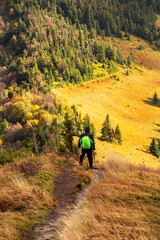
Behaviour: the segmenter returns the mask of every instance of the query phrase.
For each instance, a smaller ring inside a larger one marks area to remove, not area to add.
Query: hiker
[[[92,134],[90,134],[90,128],[88,127],[85,128],[85,133],[81,134],[81,135],[78,142],[78,147],[80,148],[82,144],[82,155],[81,153],[80,158],[79,165],[83,165],[83,160],[86,153],[87,153],[88,161],[89,159],[89,165],[91,169],[93,167],[93,163],[92,150],[93,148],[93,152],[95,155],[95,147],[94,138]]]

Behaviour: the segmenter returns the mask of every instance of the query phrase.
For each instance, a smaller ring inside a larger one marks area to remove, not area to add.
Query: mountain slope
[[[71,240],[91,239],[98,240],[103,240],[107,239],[111,240],[122,239],[128,239],[126,240],[135,239],[143,240],[152,239],[156,240],[160,238],[159,231],[160,198],[159,185],[159,171],[155,171],[148,168],[138,167],[140,168],[125,163],[118,158],[112,157],[105,167],[104,177],[98,182],[94,184],[87,195],[85,200],[82,202],[64,218],[63,224],[59,231],[59,237],[56,239]]]
[[[72,104],[76,104],[78,109],[84,114],[88,113],[96,128],[98,137],[101,136],[100,132],[107,113],[109,115],[114,128],[118,122],[122,132],[123,144],[119,146],[120,145],[111,144],[96,140],[98,154],[97,159],[100,160],[107,159],[112,152],[117,152],[134,163],[143,164],[150,166],[159,166],[159,160],[156,158],[151,156],[149,152],[149,146],[153,136],[159,139],[159,105],[157,106],[152,105],[152,98],[156,90],[159,95],[159,84],[160,76],[159,71],[153,70],[146,70],[148,69],[138,67],[138,69],[129,70],[129,76],[126,75],[126,70],[122,69],[116,74],[119,76],[120,82],[113,78],[105,78],[81,85],[69,88],[54,90],[55,94],[57,92],[66,100]],[[160,61],[160,55],[155,55],[154,63]],[[152,55],[150,55],[150,56],[152,60]]]
[[[160,75],[159,71],[160,61],[159,24],[155,25],[159,15],[159,0],[148,1],[144,0],[135,1],[73,0],[48,0],[8,0],[4,2],[0,12],[0,165],[1,176],[0,203],[0,217],[2,221],[0,228],[0,237],[7,239],[20,239],[42,216],[42,221],[48,207],[53,206],[54,196],[52,196],[53,180],[66,162],[71,152],[75,159],[78,154],[77,139],[86,125],[90,125],[93,132],[97,131],[96,148],[96,163],[101,162],[102,164],[110,159],[113,161],[113,153],[121,156],[127,161],[139,165],[143,165],[156,168],[160,167],[160,160],[149,153],[149,145],[153,136],[159,139],[159,103],[153,106],[152,98],[155,91],[159,94]],[[159,204],[158,177],[159,171],[134,166],[110,162],[107,166],[106,175],[102,181],[89,194],[87,204],[92,206],[89,210],[89,221],[93,221],[95,230],[88,228],[81,229],[83,223],[79,228],[79,232],[73,232],[81,237],[89,230],[89,237],[103,239],[107,237],[121,237],[149,239],[157,237]],[[108,143],[100,139],[102,125],[108,113],[114,129],[118,122],[122,133],[122,145]],[[71,231],[68,225],[61,236],[69,240]],[[110,197],[107,207],[103,205],[103,210],[99,207],[98,202],[103,203]],[[133,208],[138,208],[142,214],[143,219],[135,212],[131,212]],[[107,215],[108,206],[112,206],[109,219],[103,214]],[[131,33],[148,40],[149,42],[135,38]],[[83,177],[80,181],[80,186],[85,184]],[[89,173],[82,168],[82,172],[85,176]],[[97,205],[100,213],[93,212]],[[113,220],[112,212],[116,215],[113,222],[108,220]],[[82,214],[85,218],[85,205]],[[104,188],[104,192],[95,190]],[[149,227],[153,221],[153,230]],[[146,225],[144,229],[140,228],[142,224]],[[123,216],[117,220],[118,214]],[[112,192],[108,192],[110,185]],[[146,209],[143,216],[142,209]],[[117,198],[120,200],[117,207]],[[78,213],[77,218],[82,216]],[[56,155],[66,155],[61,157]],[[94,203],[94,193],[96,198]],[[123,226],[125,231],[121,230]]]
[[[149,2],[143,1],[119,1],[117,0],[113,2],[109,1],[72,1],[63,0],[59,1],[33,1],[29,0],[25,1],[7,0],[1,10],[0,29],[0,42],[1,46],[0,51],[1,67],[6,67],[7,72],[5,79],[1,85],[4,89],[9,86],[13,86],[15,83],[29,89],[36,88],[41,91],[45,92],[49,91],[58,81],[61,85],[65,82],[74,84],[89,80],[93,77],[93,62],[98,61],[108,65],[110,68],[110,59],[123,65],[127,63],[120,53],[110,46],[110,44],[102,40],[97,41],[97,35],[103,37],[111,34],[120,38],[130,38],[128,32],[135,34],[152,42],[157,41],[156,47],[159,48],[159,28],[155,26],[157,18],[155,14],[159,14],[159,0]],[[125,34],[121,33],[125,30]]]

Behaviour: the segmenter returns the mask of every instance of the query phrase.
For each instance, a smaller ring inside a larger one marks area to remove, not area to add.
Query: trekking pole
[[[95,162],[95,153],[93,151],[94,160],[94,164]]]

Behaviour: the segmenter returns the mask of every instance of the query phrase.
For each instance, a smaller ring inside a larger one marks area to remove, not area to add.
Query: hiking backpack
[[[83,149],[90,149],[92,144],[93,144],[93,141],[88,137],[90,136],[85,136],[81,138],[80,143],[81,144]]]

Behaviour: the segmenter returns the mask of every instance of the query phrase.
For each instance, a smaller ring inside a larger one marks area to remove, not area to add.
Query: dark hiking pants
[[[89,165],[91,169],[93,166],[93,161],[92,152],[92,148],[88,149],[83,149],[82,147],[82,154],[80,156],[80,163],[83,164],[83,160],[86,153],[87,153],[88,161],[89,159]]]

